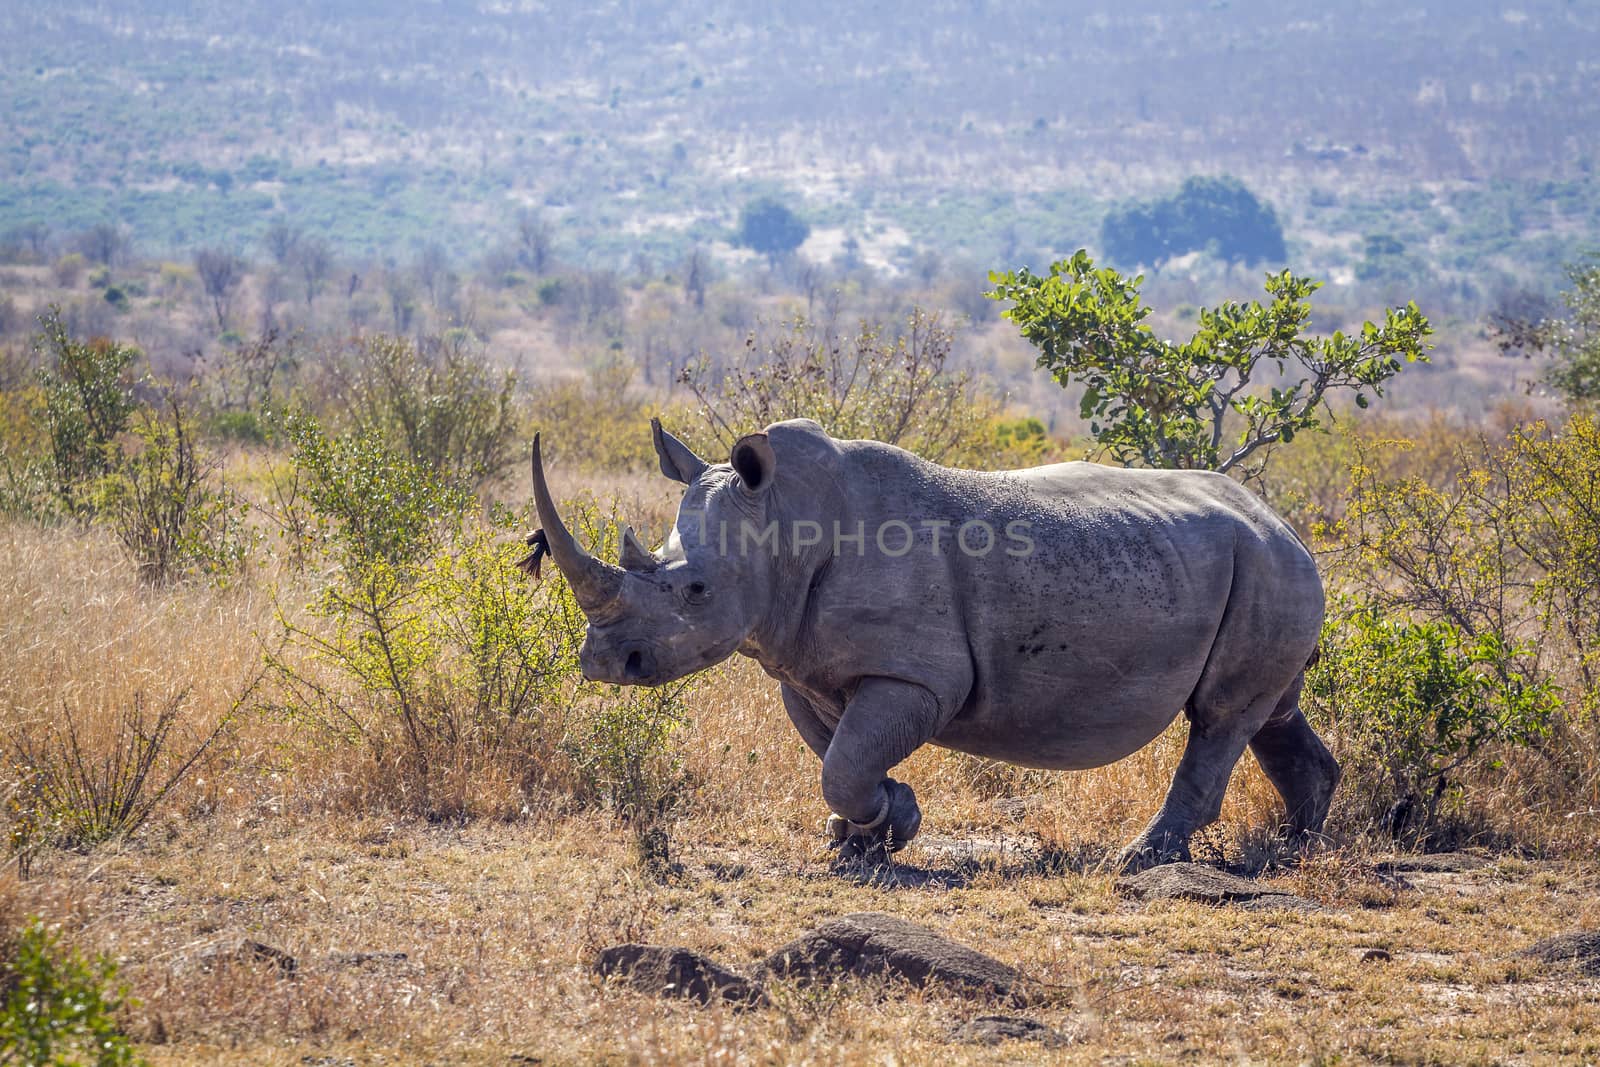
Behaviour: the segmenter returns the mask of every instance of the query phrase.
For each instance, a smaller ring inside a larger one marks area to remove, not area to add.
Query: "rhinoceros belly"
[[[936,738],[937,743],[974,754],[1044,768],[1081,770],[1123,758],[1156,738],[1181,711],[1201,678],[1227,607],[1233,570],[1232,535],[1227,518],[1203,518],[1155,529],[1125,529],[1121,537],[1089,547],[1073,536],[1042,539],[1038,554],[1012,563],[1007,573],[987,572],[1001,596],[968,601],[963,619],[974,670],[973,688],[963,709]]]
[[[1092,650],[1074,646],[1068,627],[1059,627],[1041,634],[1021,652],[991,663],[966,706],[934,740],[944,747],[1026,766],[1053,769],[1085,769],[1112,763],[1144,747],[1160,734],[1182,710],[1204,668],[1210,643],[1195,640],[1193,628],[1158,627],[1144,639],[1109,648],[1102,631]]]

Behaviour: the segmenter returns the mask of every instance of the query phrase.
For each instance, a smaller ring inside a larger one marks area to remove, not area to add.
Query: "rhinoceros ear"
[[[664,429],[658,418],[652,418],[651,423],[653,440],[663,474],[669,478],[685,484],[692,483],[708,465],[683,443]]]
[[[776,457],[765,433],[755,433],[742,438],[733,446],[730,462],[745,488],[752,492],[760,492],[770,485],[775,472]]]

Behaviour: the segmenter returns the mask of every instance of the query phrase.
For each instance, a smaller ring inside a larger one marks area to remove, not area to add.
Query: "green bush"
[[[206,466],[198,452],[188,415],[175,398],[169,398],[166,418],[145,412],[135,423],[136,448],[119,454],[116,470],[99,481],[94,511],[110,521],[119,539],[136,564],[141,581],[164,585],[187,571],[196,571],[219,583],[237,572],[246,562],[254,537],[244,521],[247,507],[229,491],[208,487]]]
[[[284,642],[268,663],[281,685],[280,712],[365,748],[378,759],[397,749],[396,799],[432,815],[470,813],[456,770],[503,755],[529,778],[549,769],[516,757],[552,747],[570,701],[582,615],[563,584],[534,589],[515,565],[523,546],[508,537],[513,518],[501,512],[486,522],[469,516],[470,498],[369,436],[329,438],[308,418],[288,425],[306,516],[284,526],[313,531],[310,550],[329,565],[328,578],[303,618],[280,612]]]
[[[45,396],[46,420],[58,494],[69,511],[81,514],[92,510],[92,501],[85,495],[97,479],[113,471],[119,459],[118,437],[126,431],[136,407],[132,369],[141,354],[135,349],[102,339],[85,342],[73,341],[62,322],[59,308],[52,307],[40,318],[41,332],[35,341],[43,366],[40,379]]]
[[[330,437],[310,415],[285,416],[281,424],[292,449],[297,488],[308,522],[296,518],[291,526],[312,530],[318,539],[326,542],[347,576],[357,579],[370,569],[380,567],[402,572],[431,557],[443,526],[467,507],[470,498],[461,490],[444,484],[433,470],[404,454],[396,452],[375,432],[360,432]]]
[[[1565,316],[1531,320],[1515,316],[1499,316],[1492,325],[1502,349],[1507,352],[1542,353],[1553,358],[1545,380],[1555,391],[1576,405],[1593,405],[1600,402],[1600,255],[1591,255],[1588,259],[1567,265],[1566,270],[1571,286],[1561,296],[1568,310]]]
[[[686,696],[696,683],[691,679],[652,689],[610,687],[579,707],[576,720],[568,731],[563,747],[576,769],[585,794],[618,814],[629,825],[637,858],[647,871],[660,875],[671,869],[670,825],[684,813],[689,785],[676,735],[687,722]]]
[[[211,436],[226,441],[255,445],[264,444],[268,438],[268,424],[262,415],[254,411],[218,411],[205,420],[205,430]]]
[[[132,1067],[143,1062],[119,1027],[115,1017],[126,1005],[123,990],[111,987],[116,975],[116,965],[106,958],[87,959],[67,946],[39,919],[28,921],[0,960],[0,995],[5,1003],[0,1013],[0,1062],[42,1067],[80,1065],[96,1067]]]
[[[1525,677],[1519,662],[1525,652],[1492,632],[1472,636],[1448,622],[1410,620],[1386,614],[1368,602],[1344,603],[1331,614],[1324,630],[1320,658],[1307,672],[1306,703],[1313,718],[1339,740],[1345,773],[1345,794],[1365,799],[1372,820],[1386,819],[1391,833],[1420,840],[1434,830],[1441,807],[1473,762],[1493,762],[1495,750],[1535,744],[1548,735],[1562,703],[1553,685]]]
[[[303,615],[280,611],[283,641],[268,659],[279,685],[274,710],[344,743],[355,744],[390,769],[383,784],[389,801],[434,817],[491,813],[470,794],[472,776],[512,782],[521,793],[553,788],[580,802],[614,809],[641,834],[660,839],[681,798],[681,770],[672,736],[683,715],[683,686],[658,691],[597,689],[578,680],[578,644],[586,621],[565,581],[530,582],[516,565],[526,549],[513,532],[527,528],[526,518],[500,508],[481,519],[469,507],[470,499],[369,437],[328,438],[307,418],[291,422],[301,505],[310,514],[285,526],[315,531],[308,544],[328,578]],[[616,531],[592,502],[575,501],[562,509],[577,534],[603,554],[616,552]],[[651,847],[650,855],[664,855],[664,844]]]

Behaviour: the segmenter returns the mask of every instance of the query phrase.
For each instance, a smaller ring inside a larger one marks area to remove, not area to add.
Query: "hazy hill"
[[[1290,223],[1291,256],[1334,273],[1356,260],[1362,232],[1399,232],[1438,272],[1516,271],[1530,262],[1541,277],[1597,232],[1600,7],[1587,0],[1391,4],[1377,0],[1124,0],[768,5],[709,0],[575,5],[530,2],[338,3],[65,2],[0,7],[0,231],[36,219],[64,229],[118,217],[149,247],[255,239],[274,215],[288,215],[367,255],[439,238],[462,257],[479,252],[523,203],[548,211],[567,255],[604,264],[723,238],[739,204],[758,191],[792,197],[821,231],[818,249],[893,263],[921,247],[983,260],[1033,258],[1092,241],[1108,200],[1167,187],[1189,172],[1234,172],[1271,198]]]

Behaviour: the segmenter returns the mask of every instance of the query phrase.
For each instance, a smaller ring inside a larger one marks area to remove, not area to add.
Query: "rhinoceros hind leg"
[[[1208,714],[1199,709],[1191,709],[1189,734],[1185,750],[1162,808],[1140,834],[1118,854],[1117,868],[1132,872],[1167,863],[1190,861],[1189,840],[1194,831],[1214,821],[1221,813],[1224,796],[1233,771],[1244,750],[1278,704],[1278,693],[1252,701],[1241,714]]]
[[[1282,797],[1286,806],[1286,826],[1291,840],[1299,842],[1321,832],[1341,771],[1338,763],[1309,724],[1298,706],[1299,680],[1280,702],[1273,715],[1250,741],[1250,748],[1268,778]]]

